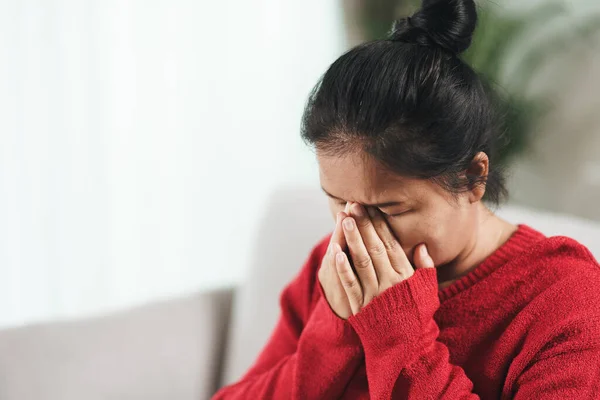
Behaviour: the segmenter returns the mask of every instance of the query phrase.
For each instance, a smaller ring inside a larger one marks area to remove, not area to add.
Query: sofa
[[[0,331],[0,400],[92,400],[167,399],[190,400],[209,399],[219,387],[236,381],[252,363],[267,340],[279,316],[278,297],[284,286],[295,277],[314,244],[331,230],[333,225],[324,196],[317,188],[281,188],[274,193],[265,211],[255,239],[254,254],[247,267],[247,273],[239,285],[213,289],[104,316],[38,324]],[[600,254],[600,224],[569,216],[529,209],[508,204],[495,212],[502,217],[516,223],[525,223],[549,235],[561,234],[575,238],[587,246],[598,259]]]

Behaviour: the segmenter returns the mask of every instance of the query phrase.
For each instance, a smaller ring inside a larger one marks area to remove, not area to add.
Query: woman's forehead
[[[447,201],[450,196],[441,186],[428,179],[421,179],[402,176],[391,171],[376,161],[360,156],[346,155],[339,157],[318,155],[320,182],[323,189],[331,195],[342,200],[357,202],[363,204],[375,204],[395,201],[405,203],[417,204],[432,203],[437,199]]]
[[[334,196],[345,200],[373,204],[387,201],[391,198],[399,199],[404,198],[409,199],[411,192],[420,184],[417,180],[399,176],[387,171],[380,165],[363,157],[358,157],[346,155],[342,157],[319,157],[319,169],[321,185],[326,192]]]

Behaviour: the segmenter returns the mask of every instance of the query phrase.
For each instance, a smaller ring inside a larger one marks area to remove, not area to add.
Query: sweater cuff
[[[437,272],[435,268],[421,268],[416,270],[412,276],[386,290],[374,298],[356,314],[350,317],[348,321],[355,329],[365,347],[378,348],[384,349],[388,346],[403,343],[407,345],[416,344],[432,320],[434,314],[440,305],[438,294]]]
[[[361,344],[360,339],[352,325],[348,321],[337,316],[330,306],[326,298],[319,282],[317,283],[319,294],[319,298],[310,318],[317,320],[316,322],[327,328],[331,335],[335,336],[336,339],[343,341],[350,345],[360,346]]]

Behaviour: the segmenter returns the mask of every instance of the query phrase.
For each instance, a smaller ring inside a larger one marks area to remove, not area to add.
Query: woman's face
[[[375,205],[384,213],[389,224],[411,262],[414,248],[421,243],[425,243],[436,267],[452,262],[464,251],[477,228],[477,203],[469,201],[469,192],[458,195],[456,200],[446,191],[438,185],[428,180],[401,177],[388,172],[376,162],[356,154],[352,154],[341,157],[324,156],[316,152],[319,165],[321,186],[329,197],[329,206],[334,220],[337,212],[345,210],[346,202],[355,202],[366,206]]]

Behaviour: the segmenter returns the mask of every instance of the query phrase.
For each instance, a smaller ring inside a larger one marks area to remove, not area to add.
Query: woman
[[[500,137],[490,94],[474,71],[458,57],[468,48],[476,25],[476,7],[472,0],[430,0],[413,16],[396,22],[389,38],[356,46],[333,63],[310,96],[303,120],[303,138],[315,148],[319,164],[321,182],[336,220],[335,231],[317,244],[297,277],[280,293],[281,318],[260,356],[239,382],[221,389],[214,399],[391,399],[489,399],[600,399],[600,267],[586,247],[567,237],[548,237],[526,225],[514,225],[490,213],[482,201],[497,205],[506,195],[502,173],[495,162]]]

